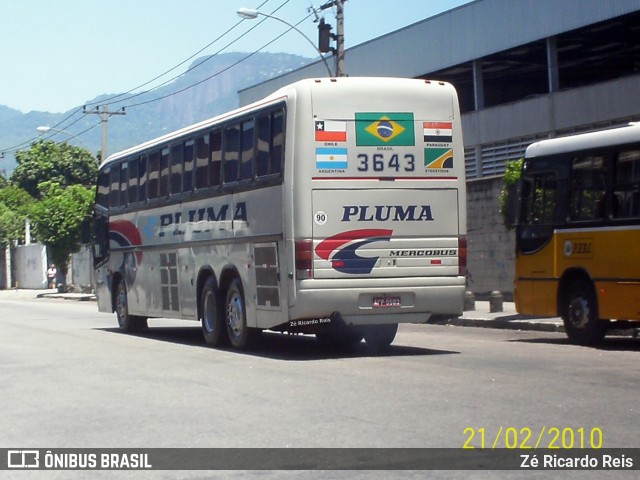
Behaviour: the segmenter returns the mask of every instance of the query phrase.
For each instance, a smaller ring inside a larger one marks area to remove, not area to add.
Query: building
[[[504,227],[498,212],[497,198],[502,186],[501,178],[508,160],[521,158],[528,144],[541,139],[621,125],[640,119],[640,0],[477,0],[349,49],[345,53],[346,73],[351,76],[392,76],[435,79],[451,82],[459,92],[465,145],[465,160],[468,188],[468,226],[470,289],[480,295],[497,289],[509,294],[513,289],[514,238]],[[239,92],[241,106],[254,101],[293,81],[326,74],[325,65],[318,62]]]

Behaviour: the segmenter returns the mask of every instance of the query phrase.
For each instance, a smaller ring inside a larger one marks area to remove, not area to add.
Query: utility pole
[[[114,112],[110,112],[107,105],[103,105],[101,109],[98,107],[92,110],[87,110],[86,107],[82,110],[84,114],[94,114],[101,115],[102,131],[101,160],[100,158],[101,163],[106,159],[107,151],[107,141],[108,143],[107,130],[108,120],[110,116],[115,115],[125,115],[126,113],[124,107],[119,110]]]
[[[337,23],[336,36],[336,77],[346,76],[345,70],[344,47],[344,0],[335,0],[335,4],[337,8],[336,19]]]
[[[319,31],[319,51],[323,53],[333,51],[336,61],[336,77],[346,76],[345,70],[344,47],[344,2],[347,0],[330,0],[319,8],[320,11],[336,6],[336,19],[337,23],[336,34],[330,34],[331,26],[325,23],[324,19],[320,19],[318,27]],[[336,48],[329,47],[330,39],[336,40]],[[316,18],[318,17],[316,13]]]

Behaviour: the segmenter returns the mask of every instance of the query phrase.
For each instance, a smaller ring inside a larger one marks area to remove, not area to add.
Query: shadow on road
[[[636,351],[640,352],[640,338],[624,337],[618,337],[612,336],[610,337],[606,337],[601,344],[593,347],[582,347],[584,348],[588,348],[605,351]],[[569,342],[568,338],[532,338],[528,339],[517,339],[509,340],[509,342],[520,343],[531,343],[557,345],[577,346]]]
[[[323,360],[342,358],[384,357],[421,356],[452,354],[460,354],[456,351],[439,350],[393,344],[382,352],[373,351],[364,341],[352,347],[336,348],[320,344],[314,336],[304,335],[290,335],[271,332],[263,332],[255,347],[248,351],[240,351],[227,346],[218,348],[218,350],[233,352],[240,354],[280,360],[298,361]],[[96,329],[106,332],[177,344],[206,348],[211,348],[205,343],[200,327],[152,327],[145,331],[133,334],[126,333],[117,328],[102,328]]]

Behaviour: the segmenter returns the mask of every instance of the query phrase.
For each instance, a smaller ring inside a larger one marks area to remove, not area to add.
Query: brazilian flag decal
[[[355,113],[356,127],[356,144],[359,146],[414,146],[415,142],[413,113],[394,113],[366,112],[366,113]]]
[[[451,148],[436,148],[430,147],[425,149],[425,165],[426,169],[448,169],[453,168],[453,152]]]

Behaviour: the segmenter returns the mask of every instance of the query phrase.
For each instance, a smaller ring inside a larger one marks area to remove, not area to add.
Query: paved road
[[[0,392],[2,445],[8,447],[309,447],[462,447],[473,428],[477,435],[470,442],[480,447],[478,429],[483,428],[492,442],[501,428],[530,429],[535,435],[544,428],[602,429],[604,447],[640,447],[640,419],[638,402],[640,341],[630,338],[608,339],[600,350],[569,345],[561,333],[482,329],[432,325],[403,325],[389,353],[375,356],[364,343],[351,352],[337,352],[321,348],[311,337],[267,334],[267,340],[253,354],[206,348],[197,324],[164,320],[152,321],[149,333],[137,336],[119,333],[114,316],[97,313],[95,303],[45,299],[27,299],[3,295],[0,299]],[[460,472],[450,477],[440,471],[441,478],[496,478],[486,472]],[[351,472],[345,477],[337,473],[312,478],[372,478]],[[174,475],[153,472],[142,478],[178,478]],[[404,472],[393,478],[424,478],[421,474]],[[520,478],[517,472],[501,472],[500,478]],[[56,478],[71,478],[73,472],[60,472]],[[195,471],[189,478],[210,478]],[[230,472],[227,478],[247,478]],[[585,478],[585,473],[574,472],[576,478]],[[291,472],[272,478],[293,477]],[[390,478],[378,472],[373,478]]]

